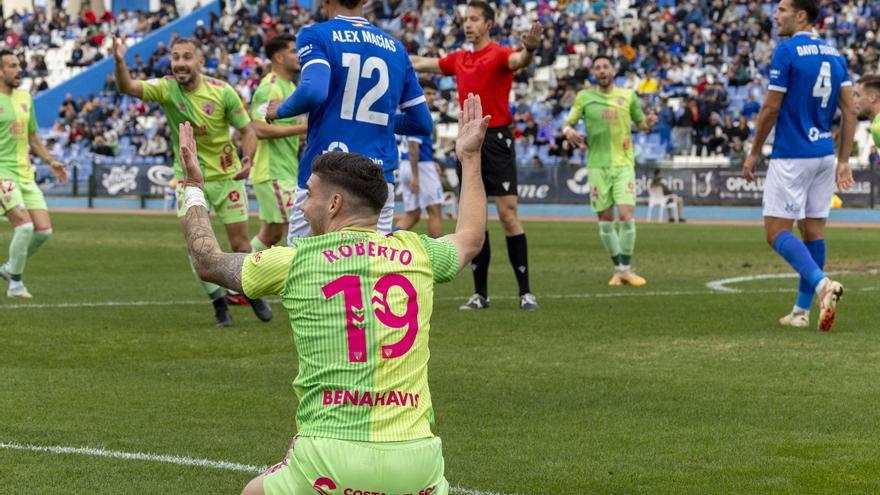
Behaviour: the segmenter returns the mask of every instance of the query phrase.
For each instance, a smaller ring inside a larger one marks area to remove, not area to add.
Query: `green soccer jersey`
[[[262,139],[258,141],[251,178],[255,184],[272,180],[297,180],[299,139],[298,135],[290,137],[273,139]],[[285,100],[292,94],[295,88],[294,84],[270,72],[262,80],[252,98],[251,110],[254,121],[266,122],[266,115],[269,102],[276,99]],[[294,117],[272,121],[276,125],[294,125],[298,120]]]
[[[632,138],[632,124],[641,122],[645,117],[635,91],[614,87],[610,93],[604,94],[597,89],[583,90],[578,93],[573,106],[566,120],[569,125],[574,126],[583,118],[587,137],[588,151],[587,163],[590,168],[635,167]]]
[[[182,179],[183,175],[178,156],[178,125],[188,121],[193,125],[199,161],[206,181],[230,179],[241,167],[236,149],[231,140],[229,126],[240,129],[248,125],[250,121],[239,96],[228,83],[206,76],[201,76],[201,82],[195,91],[187,93],[182,90],[172,75],[167,77],[143,82],[143,100],[157,102],[164,108],[171,130],[174,153],[174,173],[176,178]]]
[[[447,238],[437,239],[402,231],[387,236],[371,231],[349,229],[320,236],[297,239],[294,247],[278,247],[248,255],[242,270],[242,288],[248,297],[256,298],[279,293],[290,317],[299,358],[299,372],[293,384],[300,403],[297,412],[298,435],[375,442],[406,441],[432,436],[433,412],[427,377],[429,327],[432,310],[434,284],[452,281],[459,265],[455,248]]]
[[[871,123],[870,128],[871,133],[874,144],[876,147],[880,147],[880,114],[878,114]]]
[[[29,136],[37,130],[32,99],[29,93],[17,90],[13,90],[10,96],[0,93],[0,178],[12,179],[25,182],[34,182],[34,170],[31,163],[29,152]]]

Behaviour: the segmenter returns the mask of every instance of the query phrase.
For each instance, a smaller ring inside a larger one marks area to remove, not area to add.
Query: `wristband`
[[[207,209],[204,193],[202,189],[198,187],[187,186],[185,187],[184,196],[185,211],[194,206],[201,206]]]

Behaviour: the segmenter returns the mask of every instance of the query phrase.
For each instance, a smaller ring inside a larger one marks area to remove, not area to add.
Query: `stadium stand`
[[[517,47],[519,34],[535,19],[544,24],[545,38],[532,67],[518,76],[511,99],[517,125],[516,144],[520,166],[551,166],[584,163],[581,150],[572,150],[560,133],[562,121],[577,91],[588,86],[592,58],[601,52],[612,55],[618,68],[617,84],[640,92],[643,108],[658,112],[660,123],[655,133],[637,136],[637,161],[642,164],[725,166],[738,164],[766,87],[769,63],[775,44],[772,19],[774,4],[743,0],[569,1],[504,1],[497,10],[496,41]],[[70,21],[57,12],[50,20],[43,12],[12,13],[0,29],[6,45],[22,49],[22,61],[28,68],[28,85],[33,92],[62,84],[93,58],[105,55],[110,32],[128,33],[130,45],[175,17],[173,4],[164,4],[160,11],[96,15],[89,11]],[[41,131],[61,157],[88,170],[92,161],[110,158],[137,162],[163,160],[162,156],[138,157],[138,149],[156,133],[170,142],[164,118],[156,108],[119,97],[109,79],[100,94],[73,96],[61,106],[55,126]],[[303,26],[325,19],[321,11],[266,0],[228,4],[228,10],[198,24],[193,34],[205,43],[207,73],[228,81],[248,101],[267,65],[261,52],[262,42],[280,32],[296,32]],[[401,39],[412,54],[435,56],[463,47],[463,1],[435,0],[385,0],[368,3],[368,19]],[[880,54],[880,3],[852,0],[845,2],[823,1],[819,34],[837,46],[847,57],[852,75],[877,71]],[[457,96],[452,78],[437,78],[442,95],[433,111],[437,125],[437,157],[445,156],[456,134]],[[137,57],[131,68],[138,78],[160,77],[170,72],[166,46],[160,43],[150,57]],[[866,166],[872,153],[866,124],[862,123],[856,137],[857,166]]]

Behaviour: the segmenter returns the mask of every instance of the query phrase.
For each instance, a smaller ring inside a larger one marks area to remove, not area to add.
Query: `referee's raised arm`
[[[409,56],[414,69],[417,72],[443,74],[439,63],[440,59],[431,57]]]
[[[508,57],[508,66],[510,70],[515,71],[529,66],[534,58],[534,54],[541,41],[543,33],[543,28],[540,23],[535,22],[531,27],[529,31],[522,39],[522,48]]]

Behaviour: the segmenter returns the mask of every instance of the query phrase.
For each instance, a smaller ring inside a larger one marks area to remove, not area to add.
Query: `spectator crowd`
[[[741,164],[767,82],[771,58],[776,45],[772,14],[775,4],[747,0],[551,1],[526,2],[515,0],[501,3],[494,32],[497,43],[516,47],[532,21],[543,23],[545,35],[532,67],[517,74],[512,98],[519,158],[523,164],[541,167],[557,163],[582,163],[583,155],[562,137],[563,120],[578,91],[591,86],[589,70],[596,54],[611,54],[618,71],[615,83],[638,92],[644,109],[657,112],[660,124],[639,159],[651,161],[673,154],[723,155],[735,166]],[[268,66],[261,49],[264,42],[280,32],[296,33],[304,26],[327,19],[322,10],[308,10],[282,0],[275,10],[270,0],[246,0],[227,5],[223,13],[198,24],[194,36],[204,44],[206,74],[228,81],[247,103]],[[118,95],[109,77],[100,95],[67,97],[48,136],[63,146],[81,145],[100,155],[170,156],[170,139],[166,121],[156,106]],[[7,15],[0,31],[6,45],[19,49],[35,91],[44,90],[46,66],[43,53],[72,38],[75,42],[68,66],[88,65],[106,55],[105,38],[116,31],[138,36],[165,25],[176,16],[174,5],[163,3],[160,11],[97,15],[89,10],[70,20],[60,8],[49,18],[42,11]],[[464,37],[463,0],[371,0],[364,16],[399,39],[410,53],[435,57],[467,46]],[[880,2],[865,0],[823,1],[818,32],[847,58],[851,75],[877,72],[880,59]],[[131,67],[134,78],[149,79],[170,74],[169,52],[161,43],[149,58],[136,57]],[[458,108],[453,79],[437,77],[441,94],[432,110],[439,124],[456,122]],[[438,160],[448,151],[440,147]]]

